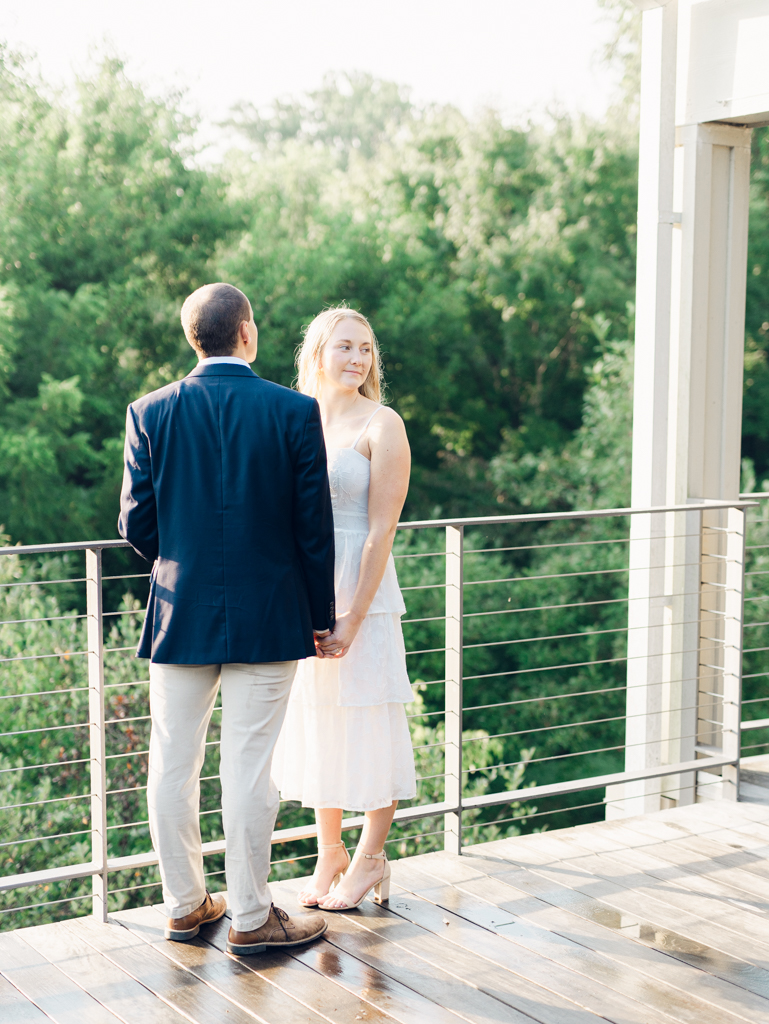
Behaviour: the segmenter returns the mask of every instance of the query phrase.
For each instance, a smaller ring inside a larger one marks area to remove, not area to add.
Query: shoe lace
[[[275,916],[279,923],[287,940],[289,937],[284,922],[289,921],[289,915],[280,908],[277,908],[273,903],[271,906],[271,911]]]

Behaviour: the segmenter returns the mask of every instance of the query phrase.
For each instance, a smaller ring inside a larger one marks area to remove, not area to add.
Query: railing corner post
[[[448,525],[446,529],[445,652],[445,800],[455,808],[444,815],[444,847],[447,852],[462,854],[463,742],[463,526]]]
[[[98,920],[106,922],[108,917],[107,826],[106,803],[106,750],[104,688],[103,594],[102,587],[102,549],[96,547],[86,549],[86,578],[89,709],[90,776],[91,786],[91,832],[93,873],[93,915]]]

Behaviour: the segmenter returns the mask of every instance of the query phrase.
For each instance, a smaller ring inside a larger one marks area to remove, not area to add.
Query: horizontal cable
[[[630,571],[627,567],[622,569],[610,569],[588,570],[577,572],[553,574],[548,574],[475,581],[464,581],[464,587],[479,585],[502,583],[527,582],[550,579],[563,579],[587,575],[612,574],[625,573]]]
[[[0,811],[46,805],[56,802],[71,801],[83,799],[90,799],[92,794],[90,793],[65,796],[61,797],[12,805],[4,805],[0,806]]]
[[[0,695],[0,699],[20,699],[28,697],[38,697],[51,695],[66,694],[81,692],[85,692],[89,690],[88,686],[45,691],[30,691],[19,694],[6,694]]]
[[[625,626],[614,628],[570,633],[566,634],[546,635],[529,638],[520,638],[462,645],[464,650],[483,648],[494,646],[508,645],[549,641],[572,638],[579,638],[623,632],[627,632],[630,627]],[[680,625],[678,624],[661,624],[642,627],[632,627],[649,629],[669,625]]]
[[[418,558],[444,556],[446,553],[444,549],[440,551],[423,553],[405,553],[393,554],[393,559]]]
[[[543,732],[574,728],[596,724],[602,724],[626,720],[625,714],[602,719],[581,721],[572,723],[563,723],[498,734],[479,737],[463,738],[462,743],[483,742],[499,738],[506,738]],[[649,712],[641,716],[631,716],[635,719],[653,714],[661,714],[665,712]]]
[[[37,768],[62,767],[69,765],[84,763],[88,763],[91,758],[84,758],[67,761],[61,761],[49,763],[29,765],[18,766],[11,768],[0,769],[0,774],[4,773],[29,770]]]
[[[0,621],[0,626],[18,624],[25,624],[37,622],[47,622],[65,620],[76,620],[88,617],[84,614],[70,614],[68,615],[63,615],[43,617],[38,617],[16,620],[4,620]]]
[[[28,581],[0,584],[0,588],[18,587],[27,586],[43,586],[57,584],[87,582],[87,578],[74,578],[70,579],[46,580],[32,581]]]
[[[468,613],[464,613],[463,618],[527,612],[552,610],[564,608],[585,607],[623,603],[630,600],[627,596],[622,598],[609,599],[585,602],[576,602],[560,604],[531,606],[522,608],[513,608],[479,612]]]
[[[429,712],[424,712],[416,714],[406,716],[408,720],[419,718],[423,718],[437,716],[445,715],[446,713],[444,709],[439,711]]]
[[[137,645],[135,643],[130,645],[121,647],[111,648],[104,648],[103,653],[106,654],[110,653],[123,652],[131,650],[135,650]]]
[[[145,685],[149,685],[150,680],[137,680],[129,682],[123,682],[117,683],[105,684],[105,689],[110,688],[133,686]]]
[[[17,656],[4,658],[0,658],[0,663],[7,663],[34,660],[41,660],[53,658],[57,658],[67,660],[72,657],[90,654],[92,652],[86,651],[66,651],[63,652],[51,654],[24,656]]]
[[[73,896],[55,900],[51,900],[38,903],[9,908],[0,910],[0,914],[4,914],[18,912],[25,910],[56,905],[63,903],[86,899],[93,899],[93,893],[86,893],[88,894]]]
[[[525,767],[532,765],[554,760],[558,760],[607,752],[613,752],[625,749],[625,744],[619,745],[585,751],[579,751],[546,756],[539,758],[534,758],[527,761],[519,761],[500,764],[493,766],[488,766],[463,769],[462,774],[478,773],[497,768],[517,767],[521,765]]]
[[[401,625],[416,623],[428,622],[435,621],[445,621],[447,617],[445,614],[441,616],[436,616],[421,618],[401,620]]]
[[[769,621],[760,621],[756,622],[748,622],[744,623],[743,628],[747,629],[750,628],[754,628],[766,626],[769,626]]]
[[[445,647],[441,647],[439,648],[429,649],[425,649],[413,651],[406,651],[406,656],[420,655],[444,652],[448,649]]]
[[[420,590],[440,588],[444,588],[448,585],[445,583],[433,583],[429,584],[416,586],[402,587],[400,588],[402,592]]]
[[[87,728],[91,725],[89,721],[84,723],[68,724],[46,727],[41,727],[30,729],[25,729],[12,732],[0,733],[0,738],[27,735],[31,735],[50,731],[65,730],[83,728]]]
[[[316,852],[310,854],[291,857],[270,861],[270,866],[297,862],[307,859],[317,858],[318,854]]]
[[[643,660],[661,656],[645,654],[634,656],[621,656],[613,658],[539,667],[488,673],[462,677],[464,681],[497,677],[502,677],[569,668],[582,667],[605,664]],[[697,648],[689,650],[672,652],[665,652],[665,657],[675,657],[690,654],[700,653],[704,650],[715,650],[720,648]],[[721,671],[723,666],[705,666],[714,667]]]
[[[109,576],[102,576],[103,581],[112,580],[130,579],[137,578],[149,578],[151,575],[151,573],[144,573],[140,574],[128,574]]]
[[[88,834],[93,830],[89,828],[82,830],[59,834],[38,836],[30,838],[26,838],[13,841],[8,841],[0,843],[0,848],[16,845],[22,845],[26,843],[33,843],[53,840],[80,835]]]
[[[426,833],[421,833],[413,835],[406,835],[389,839],[385,841],[385,845],[390,844],[408,842],[420,838],[446,834],[446,829],[442,829]]]
[[[578,547],[624,543],[625,544],[630,543],[631,537],[623,538],[600,540],[563,542],[505,547],[494,547],[482,549],[467,549],[463,552],[466,555],[480,553],[489,553],[513,551],[544,550],[567,547]],[[695,536],[693,535],[681,535],[684,536]],[[672,539],[665,537],[665,540]]]
[[[143,883],[138,885],[125,887],[118,889],[108,889],[108,895],[116,895],[120,893],[137,891],[149,888],[162,888],[162,881],[155,881],[157,882]]]
[[[463,708],[463,712],[468,712],[535,702],[541,702],[564,699],[571,697],[578,697],[598,694],[624,691],[628,688],[625,684],[614,687],[610,687],[591,691],[583,691],[572,693],[556,694],[545,697],[535,697],[512,701],[502,702],[493,704],[472,706]]]
[[[138,608],[134,609],[108,612],[101,613],[103,618],[109,617],[141,614],[146,612],[146,608]]]

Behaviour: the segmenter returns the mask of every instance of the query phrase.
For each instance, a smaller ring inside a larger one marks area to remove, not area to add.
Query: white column
[[[703,123],[677,129],[676,199],[682,208],[682,231],[674,247],[675,305],[671,336],[671,396],[677,397],[671,431],[667,486],[672,500],[739,497],[750,154],[750,128]],[[725,734],[721,698],[739,678],[732,663],[740,655],[734,642],[733,581],[735,570],[733,524],[742,514],[726,510],[702,514],[701,573],[687,582],[689,592],[699,583],[700,629],[688,628],[683,638],[685,691],[687,707],[686,732],[694,735],[692,753],[715,754],[732,745],[734,729]],[[714,783],[716,776],[698,773],[697,800],[736,794],[736,775],[725,788]],[[689,560],[697,554],[689,545]],[[697,676],[696,688],[688,681]]]
[[[673,0],[664,6],[646,10],[643,16],[639,154],[639,172],[632,487],[633,507],[665,506],[668,440],[669,364],[672,257],[675,120],[677,1]],[[626,771],[655,766],[661,762],[661,686],[665,667],[664,626],[668,613],[665,601],[665,516],[633,516],[630,529],[629,573]],[[607,814],[608,818],[659,809],[660,781],[652,780],[607,789]]]
[[[664,8],[645,11],[643,29],[632,502],[635,507],[684,504],[689,500],[738,498],[739,483],[750,144],[750,129],[717,124],[698,124],[675,129],[676,69],[688,68],[688,32],[676,56],[677,3],[672,0]],[[722,631],[723,614],[701,616],[701,584],[719,583],[724,564],[727,513],[691,513],[634,517],[631,525],[628,636],[626,771],[695,759],[696,748],[715,744],[714,733],[703,734],[703,715],[696,708],[719,686]],[[646,813],[696,799],[695,781],[691,774],[608,789],[607,817]],[[686,88],[687,73],[678,74],[678,94]]]

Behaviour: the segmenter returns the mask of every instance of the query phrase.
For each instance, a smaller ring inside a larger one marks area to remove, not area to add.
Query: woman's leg
[[[300,903],[313,905],[329,892],[334,876],[345,869],[348,863],[348,858],[344,848],[335,844],[341,843],[342,808],[319,808],[315,811],[318,828],[318,857],[312,879],[307,888],[299,892],[297,897]],[[322,846],[336,847],[331,849],[321,849]]]
[[[385,866],[383,861],[378,859],[369,860],[363,855],[381,853],[397,807],[397,800],[389,806],[366,813],[362,834],[350,867],[340,885],[322,901],[322,906],[327,907],[353,905],[366,892],[382,878]]]

